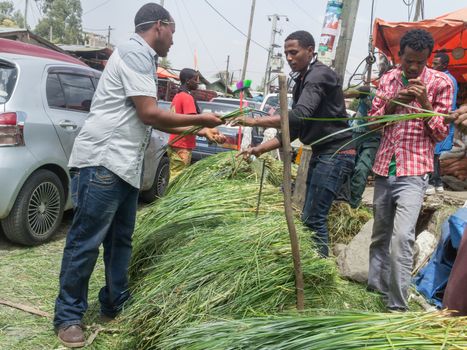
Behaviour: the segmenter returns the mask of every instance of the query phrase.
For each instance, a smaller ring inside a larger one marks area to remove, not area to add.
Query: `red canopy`
[[[158,67],[157,70],[157,74],[158,78],[170,78],[174,79],[179,80],[179,77],[176,75],[161,67]]]
[[[430,32],[434,36],[435,44],[432,57],[437,51],[445,51],[450,57],[449,71],[454,75],[459,82],[467,83],[467,7],[457,11],[432,19],[425,20],[417,22],[387,22],[381,19],[376,19],[374,24],[373,33],[374,40],[373,44],[387,55],[392,58],[395,63],[399,62],[398,54],[400,38],[409,30],[417,28],[422,28]],[[456,60],[452,55],[452,50],[460,47],[464,49],[464,57]]]

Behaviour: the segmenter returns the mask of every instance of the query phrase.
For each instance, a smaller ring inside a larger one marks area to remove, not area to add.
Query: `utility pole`
[[[274,49],[281,46],[275,43],[275,37],[277,33],[281,35],[282,31],[277,29],[277,23],[283,16],[288,22],[288,16],[284,15],[273,14],[273,15],[268,16],[268,21],[272,21],[272,25],[270,45],[268,52],[268,56],[265,74],[264,83],[264,97],[269,93],[269,88],[271,77],[271,64],[274,54]]]
[[[336,54],[334,62],[334,68],[340,77],[344,78],[347,62],[352,40],[359,4],[359,0],[343,0],[343,6],[341,20],[342,26],[340,35],[338,43],[336,50]]]
[[[228,84],[229,78],[229,67],[230,55],[228,55],[227,58],[227,63],[225,75],[225,95],[227,95],[227,91],[229,83]]]
[[[249,53],[249,49],[251,38],[251,34],[254,16],[255,6],[256,0],[252,0],[249,25],[247,39],[246,45],[245,54],[242,72],[241,79],[242,81],[245,80],[246,73],[248,60]]]
[[[53,29],[52,24],[49,28],[49,41],[52,42],[53,38]]]
[[[160,0],[160,4],[163,8],[164,6],[164,0]]]
[[[24,17],[24,25],[25,29],[28,29],[27,20],[28,10],[29,4],[29,0],[25,0],[25,4]]]
[[[369,32],[368,52],[368,56],[366,60],[366,64],[367,74],[366,81],[363,82],[367,86],[371,86],[372,66],[376,61],[374,53],[373,40],[372,29],[373,25],[374,11],[374,6],[375,0],[372,0],[371,9],[370,25]]]
[[[110,25],[108,26],[107,41],[107,47],[110,47],[111,46],[110,42],[111,30],[115,29],[113,27],[112,29]]]

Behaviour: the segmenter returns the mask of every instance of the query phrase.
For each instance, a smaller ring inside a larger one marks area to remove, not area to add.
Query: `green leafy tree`
[[[82,28],[82,9],[80,0],[44,0],[43,3],[42,9],[44,16],[37,25],[34,30],[35,33],[43,37],[49,38],[52,32],[52,40],[54,43],[67,44],[80,44],[84,43],[84,40]]]
[[[166,69],[172,68],[172,63],[166,58],[168,57],[164,57],[159,60],[159,66]]]
[[[0,1],[0,25],[8,27],[24,27],[24,18],[22,14],[18,11],[14,11],[14,5],[12,1]]]

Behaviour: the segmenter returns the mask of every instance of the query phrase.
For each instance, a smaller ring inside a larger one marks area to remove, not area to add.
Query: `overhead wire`
[[[206,4],[210,7],[223,19],[231,26],[237,31],[245,37],[248,37],[248,35],[246,34],[236,26],[221,13],[207,0],[204,0]],[[251,38],[250,39],[252,43],[253,41],[253,43],[267,51],[269,51],[268,49],[256,41]]]
[[[317,23],[321,25],[323,24],[316,19],[306,10],[294,0],[292,0],[292,3],[301,11],[306,14],[306,15]]]
[[[84,30],[89,31],[108,31],[108,28],[96,29],[98,28],[91,28],[83,27]]]
[[[108,0],[104,1],[98,5],[83,13],[82,16],[86,15],[91,12],[105,5],[111,1],[112,0]]]
[[[193,26],[194,27],[196,32],[206,51],[212,62],[218,71],[222,70],[218,67],[218,66],[211,53],[202,36],[200,33],[196,24],[187,8],[183,0],[182,2],[181,2]]]
[[[185,38],[190,49],[190,51],[194,56],[194,52],[195,52],[192,46],[184,24],[184,21],[180,21],[181,23],[182,29],[184,33]],[[182,18],[181,12],[177,1],[174,1],[179,18]]]

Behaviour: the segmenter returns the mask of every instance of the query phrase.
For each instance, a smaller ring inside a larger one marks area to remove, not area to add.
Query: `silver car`
[[[75,64],[58,59],[33,56],[22,54],[0,52],[0,220],[5,236],[12,241],[26,245],[40,244],[50,238],[57,230],[61,222],[64,210],[71,209],[69,189],[70,180],[67,164],[74,141],[88,114],[92,98],[101,73],[81,64]],[[169,161],[162,145],[168,141],[165,134],[154,131],[145,158],[141,197],[147,202],[162,195],[168,182],[169,170]],[[47,57],[53,56],[54,51],[50,51]]]

